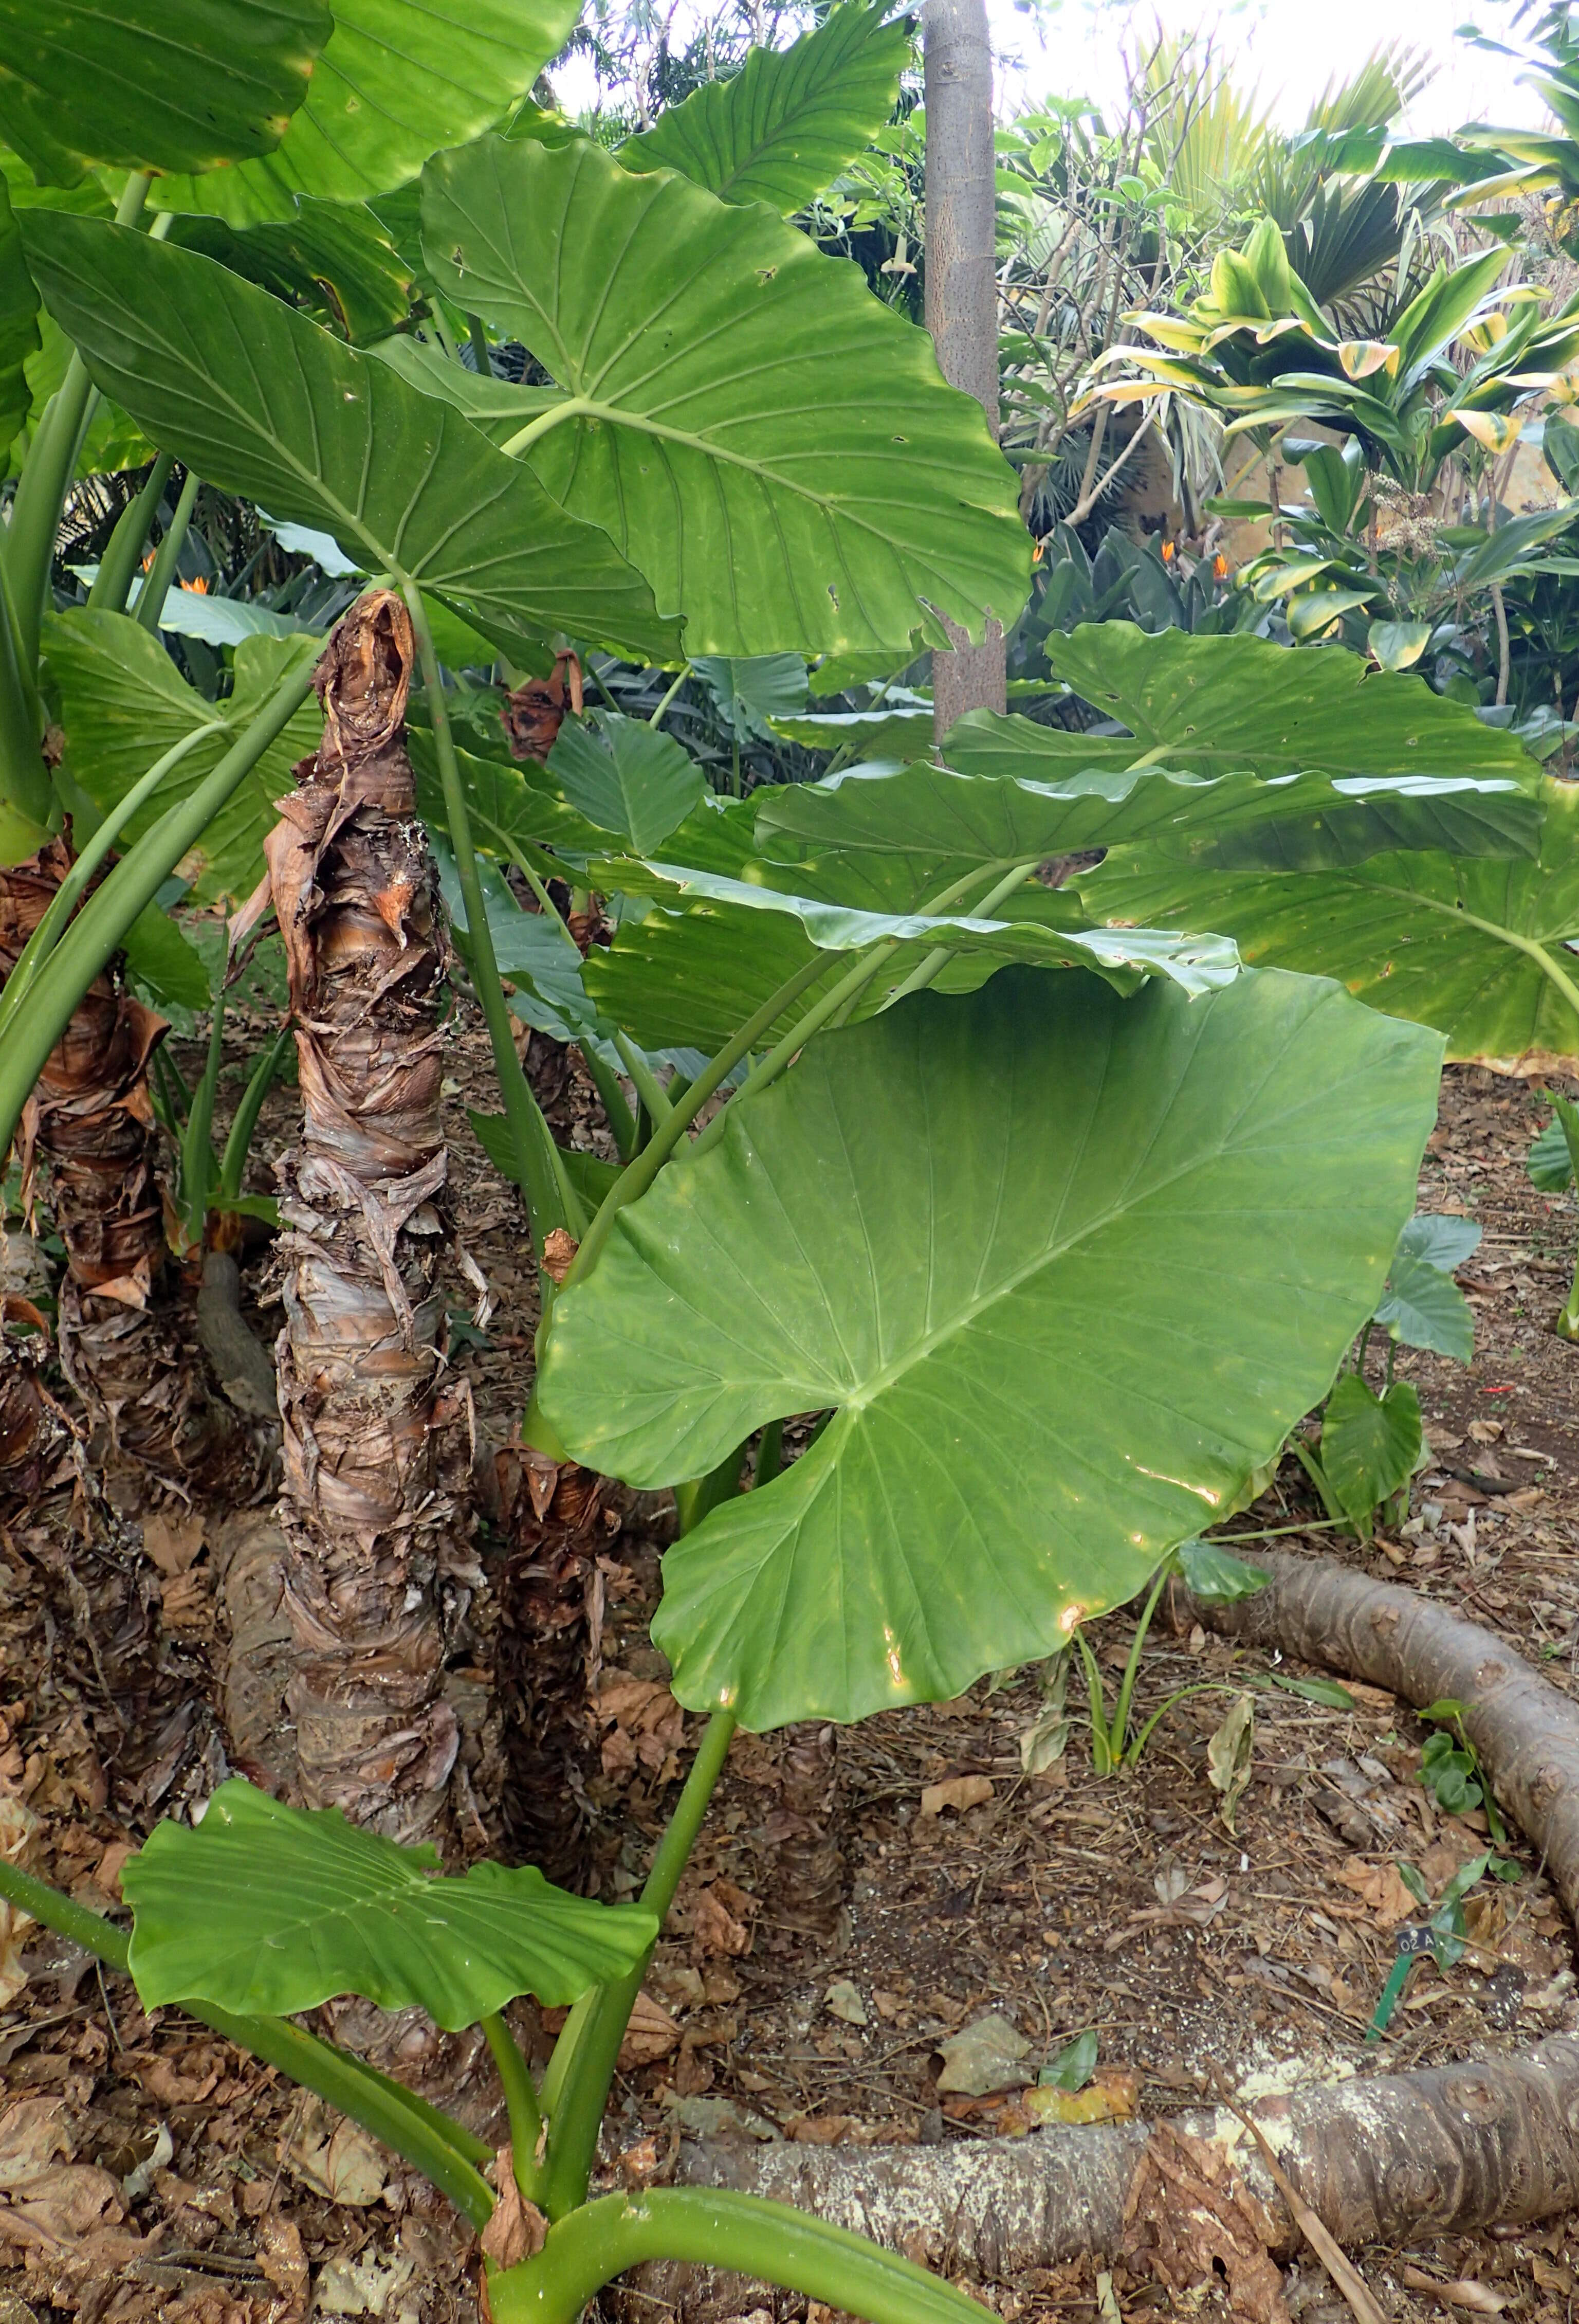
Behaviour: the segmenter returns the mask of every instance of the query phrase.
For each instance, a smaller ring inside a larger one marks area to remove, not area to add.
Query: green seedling
[[[1531,1182],[1543,1192],[1558,1192],[1574,1185],[1579,1167],[1579,1109],[1567,1097],[1550,1092],[1556,1117],[1534,1142],[1526,1164]],[[1570,1342],[1579,1342],[1579,1265],[1577,1261],[1569,1292],[1553,1323],[1556,1335]]]

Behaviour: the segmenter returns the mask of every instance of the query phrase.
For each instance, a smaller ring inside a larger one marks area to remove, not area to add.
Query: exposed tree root
[[[1338,2241],[1353,2247],[1534,2221],[1579,2207],[1579,2038],[1561,2035],[1510,2058],[1355,2080],[1262,2101],[1253,2110],[1289,2181]],[[1147,2188],[1166,2189],[1168,2172],[1150,2160],[1159,2134],[1140,2122],[932,2148],[684,2147],[677,2175],[688,2183],[734,2187],[795,2204],[950,2272],[998,2279],[1082,2255],[1159,2251]],[[1330,1561],[1273,1555],[1261,1560],[1272,1577],[1268,1589],[1229,1608],[1183,1603],[1187,1618],[1385,1688],[1418,1706],[1441,1696],[1456,1696],[1501,1803],[1540,1849],[1572,1914],[1579,1908],[1579,1708],[1490,1633],[1439,1606]],[[1281,2249],[1299,2241],[1294,2223],[1236,2116],[1221,2109],[1186,2117],[1176,2129],[1232,2147],[1237,2188],[1224,2196],[1230,2211],[1264,2203]],[[636,2277],[645,2314],[656,2297],[696,2324],[761,2305],[762,2294],[736,2279],[695,2269],[648,2267]]]
[[[1268,1588],[1231,1606],[1190,1606],[1194,1619],[1236,1639],[1271,1647],[1383,1688],[1418,1707],[1441,1698],[1456,1698],[1467,1705],[1465,1726],[1492,1778],[1498,1802],[1540,1851],[1571,1918],[1579,1923],[1579,1706],[1492,1633],[1405,1588],[1380,1582],[1335,1561],[1279,1554],[1257,1558],[1271,1578]]]

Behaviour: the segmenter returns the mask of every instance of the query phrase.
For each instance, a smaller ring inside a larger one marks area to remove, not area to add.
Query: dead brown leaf
[[[973,1775],[947,1779],[923,1788],[921,1798],[921,1814],[925,1817],[937,1817],[949,1808],[960,1813],[990,1801],[996,1795],[992,1779],[983,1775]]]
[[[310,2277],[300,2232],[294,2223],[279,2211],[269,2211],[259,2221],[256,2238],[256,2260],[267,2282],[284,2297],[295,2302],[305,2300]]]
[[[1220,2148],[1162,2123],[1152,2134],[1125,2203],[1125,2258],[1129,2265],[1147,2270],[1176,2299],[1225,2279],[1233,2312],[1256,2324],[1293,2324],[1282,2294],[1282,2273],[1271,2254],[1278,2239],[1276,2227],[1265,2207],[1244,2185]]]
[[[521,2197],[514,2172],[512,2146],[508,2143],[497,2150],[493,2177],[499,2201],[480,2237],[481,2247],[486,2258],[500,2269],[512,2267],[541,2252],[546,2238],[548,2221],[539,2208]]]
[[[1513,2295],[1471,2279],[1442,2280],[1408,2264],[1401,2268],[1401,2280],[1408,2289],[1427,2293],[1447,2305],[1477,2313],[1500,2314],[1513,2304]]]
[[[674,2017],[644,1989],[637,1997],[619,2054],[619,2063],[623,2071],[655,2062],[671,2054],[680,2045],[681,2031]]]
[[[1338,1883],[1359,1896],[1373,1914],[1380,1926],[1388,1929],[1416,1917],[1418,1908],[1393,1863],[1377,1867],[1358,1857],[1350,1857],[1334,1876]]]
[[[205,1544],[204,1517],[198,1511],[172,1515],[158,1512],[143,1517],[142,1540],[143,1550],[162,1577],[172,1579],[185,1574],[194,1564]]]
[[[751,1938],[749,1924],[729,1908],[741,1894],[731,1887],[728,1898],[721,1892],[726,1884],[717,1883],[698,1892],[693,1913],[693,1941],[696,1950],[733,1958],[743,1957],[750,1949]]]

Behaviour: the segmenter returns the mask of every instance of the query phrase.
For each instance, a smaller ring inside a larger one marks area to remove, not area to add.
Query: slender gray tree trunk
[[[995,440],[998,433],[997,305],[995,244],[995,168],[992,102],[992,62],[985,0],[925,0],[923,28],[926,121],[925,318],[944,378],[981,403]],[[940,742],[959,717],[973,708],[1005,710],[1005,641],[996,623],[983,647],[969,647],[960,631],[959,650],[933,654],[934,733]]]

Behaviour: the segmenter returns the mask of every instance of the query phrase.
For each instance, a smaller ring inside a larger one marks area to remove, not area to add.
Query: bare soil
[[[1096,2106],[1157,2119],[1220,2093],[1493,2054],[1579,2025],[1574,1937],[1536,1860],[1514,1836],[1522,1877],[1471,1896],[1469,1950],[1446,1972],[1423,1963],[1380,2041],[1365,2038],[1403,1926],[1420,1916],[1396,1869],[1406,1861],[1435,1893],[1487,1840],[1483,1815],[1446,1816],[1417,1780],[1425,1729],[1407,1706],[1360,1686],[1348,1711],[1258,1691],[1252,1775],[1230,1832],[1208,1778],[1207,1741],[1258,1658],[1161,1619],[1143,1656],[1140,1716],[1180,1685],[1218,1683],[1170,1712],[1134,1775],[1096,1781],[1077,1680],[1064,1756],[1028,1776],[1021,1742],[1045,1706],[1035,1671],[984,1681],[959,1702],[877,1718],[840,1738],[847,1908],[827,1941],[793,1928],[776,1868],[780,1740],[739,1737],[655,1965],[607,2125],[607,2165],[628,2180],[661,2175],[683,2136],[922,2144],[1024,2131],[1022,2090],[951,2090],[939,2045],[997,2015],[1024,2042],[1016,2081],[1088,2030],[1099,2044]],[[0,2323],[296,2324],[312,2315],[383,2315],[400,2324],[472,2324],[476,2261],[464,2226],[405,2166],[175,2012],[142,2013],[130,1986],[36,1928],[6,1938],[0,1920]],[[1236,1525],[1406,1581],[1494,1629],[1564,1687],[1579,1690],[1579,1353],[1549,1330],[1574,1262],[1574,1200],[1533,1190],[1524,1156],[1547,1116],[1538,1094],[1473,1070],[1450,1071],[1421,1182],[1420,1207],[1474,1216],[1485,1239],[1460,1278],[1476,1310],[1477,1355],[1469,1367],[1402,1354],[1399,1370],[1418,1383],[1433,1453],[1400,1534],[1362,1545],[1322,1527],[1295,1463]],[[191,1812],[231,1768],[215,1704],[226,1512],[114,1508],[69,1456],[49,1497],[0,1538],[0,1842],[99,1910],[118,1910],[119,1864],[161,1814]],[[595,1787],[601,1887],[612,1897],[637,1887],[695,1735],[646,1635],[669,1521],[660,1499],[633,1502],[613,1556],[601,1663],[604,1775]],[[528,1388],[537,1290],[515,1195],[489,1167],[465,1118],[491,1085],[481,1028],[462,1017],[449,1085],[460,1235],[496,1302],[484,1328],[467,1323],[476,1295],[455,1271],[456,1351],[484,1425],[507,1435]],[[1357,2255],[1374,2298],[1398,2320],[1498,2312],[1553,2324],[1579,2313],[1579,2218],[1522,2233]],[[1069,2266],[987,2294],[1005,2317],[1242,2313],[1211,2276],[1184,2301],[1125,2267]],[[460,1625],[451,1684],[467,1727],[462,1826],[479,1854],[497,1835],[500,1751],[489,1708],[491,1613],[485,1591]],[[595,1102],[580,1076],[535,1048],[532,1069],[563,1137],[601,1142]],[[450,2083],[480,2125],[493,2118],[486,2072],[416,2034],[412,2064]],[[1284,2273],[1287,2313],[1319,2324],[1349,2312],[1311,2255]],[[262,1192],[296,1100],[276,1089],[256,1140],[252,1181]],[[1132,1618],[1119,1613],[1093,1632],[1112,1689],[1128,1648]],[[266,1259],[248,1271],[259,1331],[272,1338]],[[519,2028],[545,2055],[551,2030],[523,2005]],[[250,1021],[233,1015],[239,1065]]]

